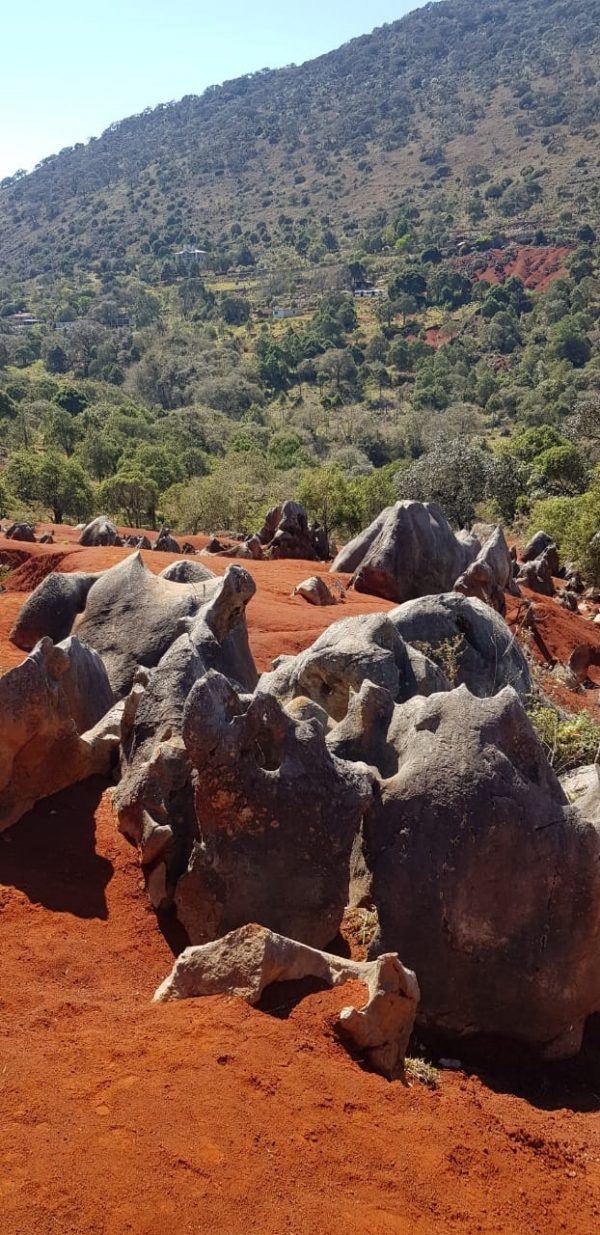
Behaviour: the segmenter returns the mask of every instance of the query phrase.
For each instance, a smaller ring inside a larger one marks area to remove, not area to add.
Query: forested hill
[[[259,261],[266,250],[299,247],[325,251],[356,242],[378,209],[396,210],[407,202],[418,207],[436,238],[540,225],[559,237],[583,214],[594,224],[599,217],[598,181],[600,0],[442,0],[304,65],[256,73],[113,124],[102,136],[46,159],[29,175],[18,174],[0,185],[0,231],[4,274],[22,279],[50,271],[68,273],[109,258],[126,270],[144,263],[149,269],[188,243],[209,250],[214,266]]]

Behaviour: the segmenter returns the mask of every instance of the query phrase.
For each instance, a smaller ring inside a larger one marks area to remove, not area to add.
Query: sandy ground
[[[314,994],[295,1004],[290,999],[275,1017],[229,998],[152,1006],[151,995],[170,967],[181,941],[170,922],[159,924],[145,899],[134,852],[116,831],[106,785],[93,781],[45,801],[0,840],[0,1229],[3,1235],[347,1235],[445,1235],[450,1232],[510,1235],[596,1235],[600,1228],[600,1076],[592,1070],[486,1074],[443,1071],[439,1089],[391,1084],[362,1070],[337,1043],[332,1027],[336,1011],[350,999],[348,990]],[[326,625],[344,615],[386,609],[384,602],[350,593],[346,605],[321,611],[290,597],[293,584],[316,571],[313,563],[250,563],[259,590],[248,610],[252,646],[261,669],[277,654],[306,646]],[[61,554],[61,569],[100,569],[122,558],[121,550],[78,550],[68,544],[34,548],[29,563],[0,596],[0,668],[22,658],[6,637],[26,593],[47,567],[46,554]],[[152,569],[162,569],[170,555],[144,554]],[[546,616],[546,638],[565,643]],[[576,644],[581,631],[568,625],[569,639]],[[0,553],[14,550],[14,542],[0,542]]]

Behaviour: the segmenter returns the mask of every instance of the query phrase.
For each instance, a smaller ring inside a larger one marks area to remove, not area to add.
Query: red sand
[[[117,833],[104,784],[92,781],[43,802],[0,841],[0,956],[0,1190],[2,1235],[354,1235],[444,1235],[448,1233],[495,1235],[596,1235],[600,1222],[600,1098],[590,1090],[585,1113],[574,1112],[551,1089],[530,1102],[460,1073],[442,1073],[440,1090],[404,1086],[366,1073],[340,1048],[331,1029],[335,1013],[350,997],[348,990],[308,996],[282,1021],[227,998],[154,1007],[150,995],[172,965],[171,950],[144,898],[134,852]],[[316,570],[308,563],[249,563],[259,589],[249,608],[252,645],[262,667],[277,653],[305,646],[329,623],[346,614],[387,608],[380,600],[350,594],[347,605],[320,611],[289,597],[293,584]],[[0,666],[22,656],[7,644],[6,634],[25,595],[13,590],[0,595]],[[124,556],[121,550],[75,550],[62,561],[62,569],[105,567]],[[36,566],[55,546],[31,548]],[[159,570],[169,555],[147,554],[146,561]]]

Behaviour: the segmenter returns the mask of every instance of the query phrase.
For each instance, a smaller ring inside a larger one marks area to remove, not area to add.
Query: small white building
[[[384,289],[373,286],[358,286],[354,288],[353,293],[354,297],[359,298],[375,298],[384,295]]]
[[[294,308],[274,307],[272,313],[273,319],[282,320],[297,316],[297,312]]]
[[[190,246],[184,246],[184,248],[176,253],[176,257],[187,264],[196,263],[201,266],[205,265],[208,255],[208,251]]]

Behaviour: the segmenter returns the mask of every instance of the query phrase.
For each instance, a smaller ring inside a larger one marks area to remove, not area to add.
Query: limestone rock
[[[113,795],[120,830],[138,845],[152,895],[156,895],[157,878],[149,879],[159,860],[164,867],[161,899],[170,899],[176,881],[186,867],[196,830],[191,781],[192,769],[182,739],[183,712],[193,684],[212,667],[227,675],[241,692],[254,690],[257,677],[248,642],[244,611],[256,588],[252,578],[239,566],[230,566],[222,579],[213,579],[213,586],[199,612],[183,624],[181,633],[151,673],[139,673],[125,704],[122,725],[122,778]]]
[[[521,566],[517,577],[518,581],[531,590],[541,595],[554,596],[555,592],[553,581],[551,565],[551,550],[546,549],[537,557],[528,561]]]
[[[163,527],[160,531],[153,547],[155,551],[160,551],[181,554],[181,547],[177,541],[170,533],[170,528]]]
[[[427,694],[449,688],[449,684],[442,671],[426,656],[406,644],[387,614],[374,614],[343,619],[333,624],[307,649],[295,657],[283,658],[270,674],[264,674],[261,679],[261,689],[268,691],[284,701],[299,695],[308,697],[318,704],[337,722],[346,714],[351,689],[357,691],[366,678],[386,688],[394,700],[405,700],[417,693]]]
[[[529,563],[546,553],[552,576],[557,577],[559,572],[559,560],[557,548],[551,537],[541,530],[527,543],[521,554],[521,559],[523,563]]]
[[[72,639],[61,645],[54,645],[49,638],[43,638],[22,664],[0,676],[0,725],[2,736],[0,747],[0,831],[12,826],[41,798],[48,796],[95,773],[107,773],[110,765],[110,751],[106,744],[90,740],[84,731],[100,721],[104,710],[112,705],[112,697],[103,665],[98,656]]]
[[[516,693],[508,687],[492,698],[476,699],[465,687],[427,699],[416,697],[395,711],[388,736],[399,760],[396,773],[384,780],[363,826],[364,850],[381,929],[375,949],[397,950],[420,975],[422,1022],[436,1031],[456,1035],[483,1034],[520,1040],[551,1057],[576,1053],[587,1016],[600,1010],[600,795],[582,798],[579,810],[570,807]]]
[[[482,548],[475,537],[460,538],[453,532],[440,508],[432,503],[425,504],[413,501],[401,501],[391,508],[355,571],[350,584],[357,590],[401,603],[412,598],[449,590]]]
[[[81,545],[90,547],[105,546],[114,546],[122,543],[115,525],[110,520],[103,516],[98,516],[84,527],[77,542]]]
[[[475,597],[491,606],[504,617],[506,608],[505,593],[508,589],[513,595],[520,595],[519,590],[513,579],[513,565],[508,546],[502,530],[498,525],[484,543],[474,562],[459,576],[454,585],[454,590],[466,596]]]
[[[354,962],[309,947],[254,924],[248,924],[211,943],[186,949],[177,959],[171,973],[154,994],[154,1002],[223,994],[238,996],[255,1006],[267,987],[279,982],[298,981],[312,976],[333,987],[357,980],[364,983],[368,996],[363,1008],[346,1007],[342,1010],[338,1024],[341,1037],[377,1071],[390,1079],[402,1075],[405,1056],[412,1030],[419,998],[419,988],[415,974],[405,968],[395,954],[384,955],[372,962]]]
[[[183,583],[203,583],[217,578],[213,571],[199,562],[190,561],[185,558],[170,564],[161,571],[158,577],[174,582]]]
[[[321,576],[312,576],[296,586],[292,594],[293,596],[298,595],[307,601],[311,604],[319,606],[329,606],[337,604],[338,600],[329,588]]]
[[[407,602],[387,614],[388,619],[406,642],[418,644],[422,651],[444,666],[448,675],[452,663],[455,669],[451,685],[466,684],[471,693],[478,696],[491,696],[507,685],[511,685],[523,699],[530,693],[531,683],[527,662],[514,636],[502,618],[487,605],[475,598],[466,598],[453,591],[439,596],[427,596]]]
[[[34,530],[29,524],[22,522],[14,522],[9,524],[4,533],[5,539],[15,540],[20,542],[35,543],[35,537]]]
[[[259,921],[269,928],[316,947],[323,947],[336,936],[348,900],[351,856],[361,819],[371,800],[373,778],[364,767],[342,761],[329,752],[319,723],[294,721],[273,696],[257,691],[248,701],[241,698],[224,676],[213,671],[198,681],[191,690],[184,711],[183,740],[194,771],[195,803],[201,836],[193,848],[187,872],[178,882],[175,898],[178,915],[192,942],[204,943],[247,923]]]
[[[9,636],[10,640],[21,649],[29,651],[44,637],[48,636],[56,643],[60,642],[70,634],[77,615],[83,611],[90,590],[101,574],[79,572],[65,573],[53,572],[40,583],[28,598],[19,613]]]

